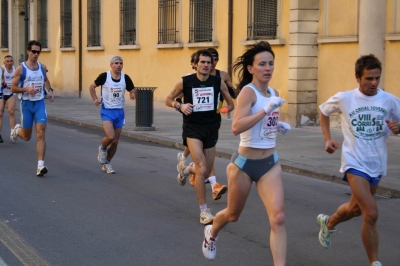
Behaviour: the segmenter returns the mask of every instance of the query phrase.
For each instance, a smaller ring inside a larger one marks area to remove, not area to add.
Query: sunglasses
[[[37,50],[32,50],[30,51],[34,54],[38,54],[38,55],[42,52]]]

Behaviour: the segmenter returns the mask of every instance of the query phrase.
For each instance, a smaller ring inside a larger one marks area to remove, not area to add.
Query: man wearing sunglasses
[[[22,93],[20,108],[22,125],[16,124],[11,133],[11,140],[14,144],[18,137],[26,141],[31,140],[33,123],[35,123],[37,142],[37,146],[36,146],[38,158],[37,176],[42,176],[48,172],[48,168],[44,165],[45,149],[46,151],[45,133],[47,121],[47,114],[44,100],[45,92],[45,88],[48,88],[49,101],[54,101],[53,89],[51,88],[49,79],[46,74],[47,70],[46,66],[38,62],[38,58],[40,54],[42,47],[41,43],[35,40],[30,40],[27,45],[27,49],[28,59],[16,68],[13,81],[12,82],[12,92],[17,93]]]

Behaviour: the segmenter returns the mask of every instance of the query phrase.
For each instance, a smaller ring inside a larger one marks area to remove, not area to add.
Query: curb
[[[326,181],[346,185],[348,186],[348,183],[342,180],[342,177],[331,175],[314,170],[307,169],[300,167],[295,166],[289,161],[280,158],[280,160],[282,171],[286,172],[300,175]],[[121,135],[123,136],[132,138],[138,140],[145,141],[158,144],[169,147],[175,147],[173,148],[183,149],[184,145],[180,142],[172,141],[169,138],[155,137],[122,131]],[[62,118],[54,116],[48,115],[48,119],[74,125],[81,126],[101,131],[103,131],[103,127],[95,125]],[[379,186],[376,193],[385,197],[392,198],[400,198],[400,190],[393,189]],[[233,154],[225,149],[221,148],[216,150],[216,157],[222,158],[230,160],[232,155]]]

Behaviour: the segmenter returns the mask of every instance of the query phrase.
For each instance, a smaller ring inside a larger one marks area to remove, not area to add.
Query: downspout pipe
[[[24,19],[25,23],[25,43],[24,47],[27,47],[26,46],[26,45],[29,41],[29,23],[29,16],[28,14],[29,10],[28,5],[29,7],[29,0],[25,0],[25,15]],[[25,59],[26,61],[28,58],[28,57],[26,49],[24,48]]]
[[[78,43],[79,41],[78,48],[78,67],[79,85],[78,83],[79,89],[79,98],[83,97],[82,96],[81,93],[82,95],[82,0],[79,0],[78,5],[79,5],[78,10],[79,23],[78,28]]]
[[[232,76],[232,44],[233,26],[233,0],[229,0],[228,7],[228,60],[227,64],[228,68],[228,73],[231,78]]]

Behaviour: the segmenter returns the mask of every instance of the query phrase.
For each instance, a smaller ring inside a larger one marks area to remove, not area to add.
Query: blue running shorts
[[[377,177],[372,177],[367,174],[363,172],[353,168],[349,168],[344,174],[343,178],[341,179],[347,182],[348,181],[346,175],[348,173],[355,175],[360,176],[364,178],[369,181],[371,187],[379,183],[381,179],[382,175],[381,175]]]
[[[125,118],[124,109],[108,109],[102,108],[100,112],[101,118],[104,121],[111,121],[113,124],[114,128],[121,128],[124,124],[125,126]]]
[[[47,115],[44,99],[37,101],[21,100],[20,104],[21,116],[21,122],[22,128],[32,128],[33,124],[34,121],[36,123],[34,124],[40,123],[47,124]]]

